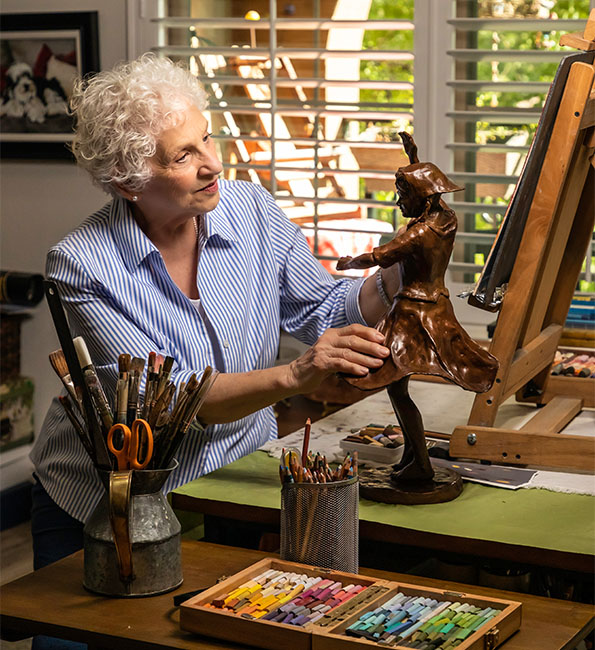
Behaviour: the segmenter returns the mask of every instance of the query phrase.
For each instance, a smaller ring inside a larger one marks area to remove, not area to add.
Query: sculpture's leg
[[[397,418],[400,424],[404,440],[404,447],[402,456],[399,462],[392,466],[393,470],[397,472],[412,463],[415,459],[413,448],[410,441],[409,431],[409,427],[406,429],[403,425],[399,411],[395,400],[399,400],[401,404],[405,403],[400,399],[404,392],[409,398],[408,391],[409,376],[400,381],[392,383],[387,387],[387,391]]]
[[[396,463],[392,465],[392,469],[396,472],[402,469],[408,465],[414,460],[414,456],[413,449],[410,443],[407,435],[401,425],[402,434],[404,441],[403,448],[403,452],[400,460]],[[393,403],[393,407],[396,414],[396,410]]]
[[[431,480],[434,474],[427,449],[422,418],[420,413],[410,396],[408,390],[409,376],[387,386],[387,391],[403,433],[405,444],[402,461],[395,467],[395,471],[391,475],[391,480],[395,481],[408,480]]]

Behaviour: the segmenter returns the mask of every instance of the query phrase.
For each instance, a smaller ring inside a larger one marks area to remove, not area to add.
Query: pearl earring
[[[138,200],[138,196],[137,195],[133,195],[132,197],[132,201],[135,202]]]

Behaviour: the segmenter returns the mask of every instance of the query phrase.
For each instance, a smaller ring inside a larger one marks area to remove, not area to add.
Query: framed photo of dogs
[[[67,146],[72,137],[72,119],[68,111],[68,102],[75,78],[95,72],[99,69],[98,21],[96,11],[86,12],[68,12],[5,14],[0,15],[0,84],[1,92],[0,115],[0,157],[5,158],[36,159],[74,159]]]

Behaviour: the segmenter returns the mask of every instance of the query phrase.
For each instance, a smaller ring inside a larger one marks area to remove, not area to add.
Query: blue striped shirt
[[[222,372],[237,373],[274,366],[281,328],[310,345],[327,329],[357,322],[364,324],[358,301],[362,280],[334,280],[312,255],[301,230],[286,217],[266,190],[250,182],[221,180],[219,205],[204,217],[205,240],[196,277],[200,297],[199,310],[171,280],[159,251],[137,225],[125,200],[115,198],[48,252],[46,275],[57,282],[74,336],[83,336],[105,390],[113,396],[118,374],[117,359],[122,352],[146,359],[151,351],[175,358],[172,377],[177,386],[210,365]],[[53,500],[75,518],[85,522],[104,491],[90,461],[56,398],[52,403],[31,454],[37,476]],[[179,466],[165,485],[166,492],[250,453],[276,435],[276,422],[270,406],[238,421],[201,428],[195,423],[177,452]]]

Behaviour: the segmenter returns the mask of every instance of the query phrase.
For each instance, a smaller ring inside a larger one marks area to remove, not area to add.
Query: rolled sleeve
[[[345,311],[348,321],[352,323],[359,323],[364,325],[368,325],[362,314],[359,301],[361,290],[365,281],[365,278],[359,278],[353,282],[349,288],[345,298]]]

